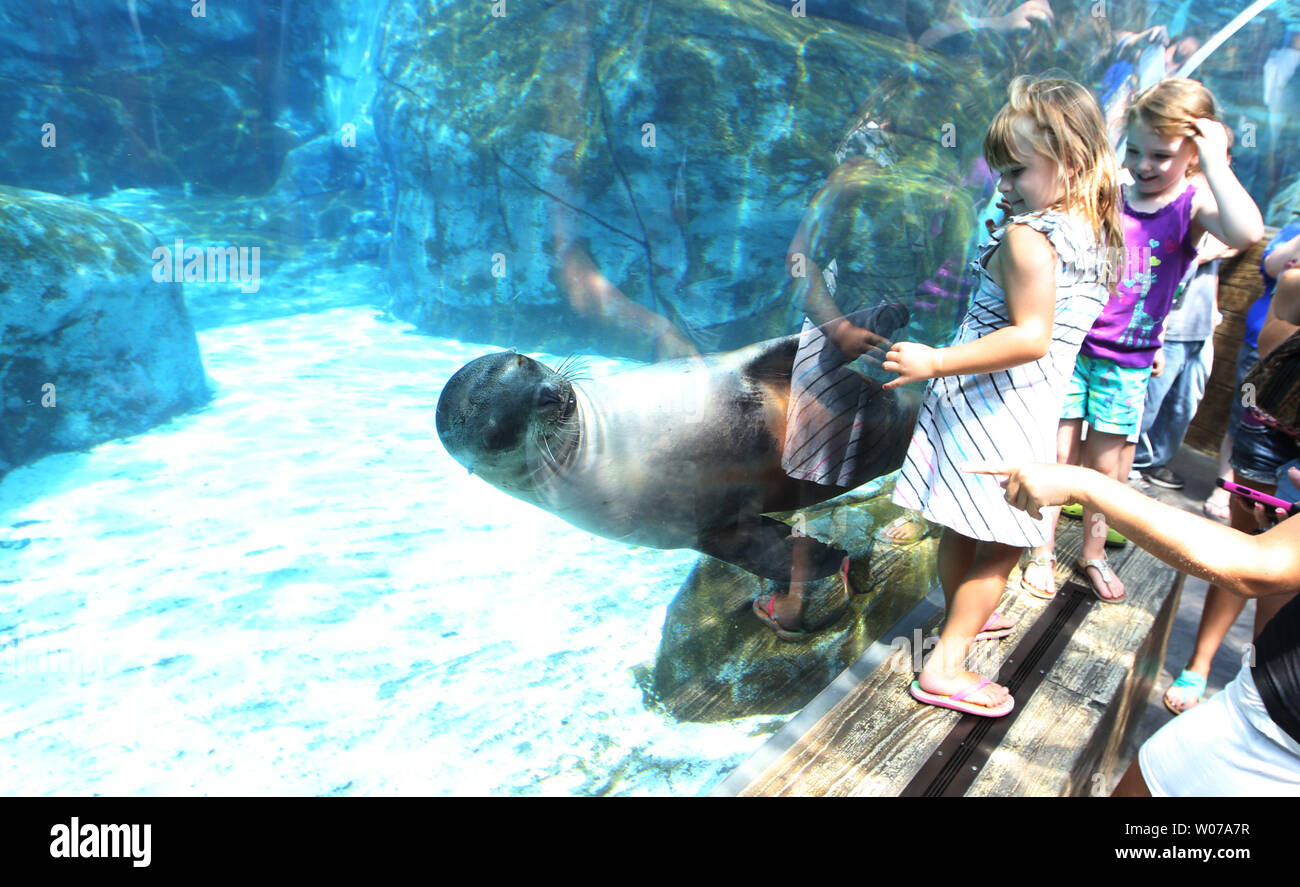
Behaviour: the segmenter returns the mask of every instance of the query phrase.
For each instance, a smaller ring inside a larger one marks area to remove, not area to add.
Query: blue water
[[[261,245],[265,262],[256,293],[206,281],[183,288],[214,397],[207,406],[141,434],[35,460],[0,479],[0,794],[698,794],[714,786],[786,720],[767,716],[714,724],[679,723],[646,706],[640,687],[655,657],[667,607],[698,555],[634,548],[584,533],[467,475],[440,446],[433,411],[445,379],[468,360],[513,344],[554,366],[577,340],[595,376],[633,365],[617,355],[650,351],[625,329],[610,331],[566,306],[553,241],[562,227],[634,305],[665,311],[703,348],[729,328],[760,338],[797,329],[801,306],[783,303],[786,245],[832,165],[829,152],[864,100],[894,74],[919,84],[877,115],[898,133],[891,149],[910,187],[856,213],[858,255],[842,256],[846,291],[896,278],[909,299],[944,258],[958,271],[969,230],[936,237],[937,199],[988,203],[993,181],[978,171],[978,137],[1010,71],[1059,69],[1096,85],[1112,59],[1073,38],[1097,3],[1053,0],[1061,27],[948,42],[923,59],[901,46],[952,7],[1006,12],[1018,3],[806,3],[809,20],[795,21],[791,2],[727,3],[646,5],[509,3],[523,28],[469,21],[465,5],[378,0],[271,5],[244,0],[212,5],[208,22],[186,19],[188,4],[132,6],[88,0],[79,13],[0,9],[0,72],[16,93],[13,125],[0,135],[0,184],[49,190],[138,220],[163,243]],[[1236,171],[1274,224],[1300,208],[1292,111],[1300,75],[1272,108],[1261,97],[1261,67],[1300,19],[1300,4],[1283,0],[1202,66],[1237,137]],[[1206,39],[1236,12],[1181,0],[1110,1],[1113,29],[1192,25]],[[500,55],[528,65],[501,71],[479,56],[444,59],[447,27],[467,41],[495,32]],[[438,322],[474,319],[509,334],[462,342]],[[934,146],[942,127],[955,120],[960,164]],[[953,312],[917,300],[915,322],[942,326]],[[956,56],[968,50],[998,66],[981,81]],[[654,116],[661,154],[646,153],[642,127]],[[36,146],[55,108],[59,145]],[[506,278],[488,271],[496,256],[510,259]],[[915,244],[882,235],[921,231]]]
[[[216,394],[210,406],[138,436],[39,460],[0,481],[0,583],[7,600],[0,629],[0,667],[7,688],[0,706],[0,794],[692,794],[708,789],[758,745],[777,723],[764,717],[717,725],[680,724],[646,709],[633,668],[652,662],[668,602],[696,559],[695,553],[637,550],[584,533],[467,475],[442,450],[433,427],[433,400],[450,373],[491,346],[413,335],[406,324],[381,321],[372,307],[354,307],[208,330],[198,336]],[[592,373],[615,370],[621,361],[594,359]]]

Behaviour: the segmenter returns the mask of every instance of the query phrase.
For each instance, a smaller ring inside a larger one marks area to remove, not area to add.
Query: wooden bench
[[[1127,601],[1120,605],[1103,604],[1083,589],[1064,591],[1050,604],[1019,591],[1019,570],[1013,573],[999,610],[1019,618],[1016,632],[1007,639],[976,644],[971,665],[1005,683],[1018,666],[1033,673],[1038,687],[1017,697],[1016,710],[1004,719],[979,718],[917,703],[908,694],[915,660],[913,644],[884,639],[868,653],[712,792],[716,795],[896,796],[903,794],[1029,795],[1040,796],[1107,794],[1132,753],[1128,742],[1162,664],[1184,576],[1131,544],[1122,551],[1108,550],[1108,557],[1127,587]],[[1069,580],[1081,543],[1080,522],[1062,518],[1057,537],[1057,585]],[[1078,623],[1072,633],[1059,632],[1053,649],[1047,622]],[[926,636],[901,622],[894,629],[916,640]],[[1033,664],[1031,646],[1049,654]],[[941,611],[925,619],[924,630],[940,620]]]

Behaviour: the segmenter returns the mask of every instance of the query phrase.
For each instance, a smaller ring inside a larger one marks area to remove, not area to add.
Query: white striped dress
[[[1086,222],[1057,211],[1017,215],[1008,224],[1023,223],[1046,235],[1057,255],[1057,291],[1052,343],[1048,354],[1036,361],[993,373],[931,379],[893,497],[894,503],[922,512],[925,517],[970,538],[1032,548],[1047,542],[1046,518],[1036,520],[1009,505],[996,476],[965,473],[959,467],[968,462],[1001,461],[1012,465],[1056,461],[1056,436],[1065,393],[1083,339],[1102,310],[1109,295],[1098,275],[1101,253]],[[952,344],[965,344],[1009,324],[1005,295],[984,268],[1005,233],[1005,226],[980,246],[978,259],[970,264],[979,284]]]

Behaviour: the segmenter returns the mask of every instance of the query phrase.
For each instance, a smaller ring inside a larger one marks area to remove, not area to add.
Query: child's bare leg
[[[1226,489],[1216,486],[1201,508],[1207,516],[1219,519],[1230,516],[1228,511],[1230,495]],[[1217,468],[1217,476],[1226,481],[1233,481],[1233,474],[1230,462],[1233,443],[1232,429],[1230,426],[1225,432],[1218,451]]]
[[[792,546],[792,560],[793,564],[788,593],[783,595],[776,595],[772,598],[771,611],[777,622],[786,629],[797,631],[802,625],[803,596],[804,586],[810,571],[810,536],[794,536]]]
[[[1246,605],[1246,599],[1212,584],[1208,589],[1199,624],[1192,656],[1186,669],[1204,677],[1208,677],[1213,659],[1226,636]],[[1257,526],[1253,512],[1239,497],[1232,497],[1230,504],[1230,521],[1233,528],[1243,532],[1248,532]],[[1276,490],[1275,485],[1252,482],[1260,491],[1270,494]],[[1256,623],[1260,628],[1264,623],[1259,621],[1259,610],[1262,601],[1257,601]]]
[[[1116,477],[1122,483],[1126,483],[1132,468],[1135,459],[1136,451],[1136,443],[1125,440],[1123,448],[1121,452]]]
[[[1093,428],[1085,441],[1083,459],[1084,465],[1123,482],[1127,479],[1117,476],[1123,460],[1123,452],[1127,444],[1124,435],[1100,432]],[[1083,514],[1084,535],[1082,544],[1081,557],[1086,560],[1103,558],[1107,527],[1104,515],[1084,507]],[[1110,583],[1105,582],[1100,570],[1094,567],[1088,567],[1088,577],[1101,596],[1115,601],[1124,597],[1125,589],[1118,577],[1112,571]]]
[[[1081,463],[1083,442],[1081,438],[1083,419],[1067,419],[1061,421],[1058,427],[1057,444],[1057,463],[1077,465]],[[1060,507],[1042,508],[1042,513],[1048,518],[1047,527],[1047,540],[1045,544],[1031,550],[1033,556],[1054,556],[1055,548],[1055,535],[1060,516]],[[1030,582],[1039,588],[1050,590],[1048,585],[1055,582],[1053,575],[1046,577],[1034,576]]]
[[[969,539],[946,529],[944,534],[958,537],[950,541],[949,554],[960,554],[971,547],[974,551],[970,566],[954,591],[946,623],[933,653],[922,669],[919,680],[922,689],[933,694],[950,695],[966,689],[984,678],[964,669],[965,658],[971,642],[994,611],[1005,588],[1006,582],[1019,557],[1021,549],[1015,547]],[[996,684],[989,684],[970,696],[969,701],[992,708],[1001,704],[1010,696],[1006,688]]]
[[[973,564],[976,548],[974,540],[945,527],[941,535],[937,553],[939,578],[944,592],[946,613],[951,613],[955,593]]]
[[[1208,678],[1213,658],[1246,604],[1246,599],[1231,592],[1212,585],[1207,592],[1194,644],[1193,654],[1186,669]]]
[[[953,604],[956,592],[972,567],[976,552],[975,540],[945,528],[940,538],[938,549],[938,571],[945,598],[945,614],[950,615],[953,609]],[[991,630],[1012,627],[1016,624],[1014,619],[1005,616],[987,627]],[[987,621],[979,627],[985,628]]]

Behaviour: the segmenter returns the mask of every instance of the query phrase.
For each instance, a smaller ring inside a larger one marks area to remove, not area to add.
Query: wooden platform
[[[713,793],[725,795],[895,796],[919,792],[918,772],[924,782],[943,758],[935,756],[953,729],[1002,732],[985,761],[978,755],[959,790],[942,793],[1001,796],[1109,794],[1112,774],[1128,762],[1119,760],[1129,730],[1144,705],[1162,662],[1184,576],[1130,544],[1123,551],[1108,550],[1108,557],[1127,587],[1127,602],[1121,605],[1102,604],[1089,593],[1046,603],[1019,591],[1019,570],[1013,573],[999,610],[1020,618],[1015,634],[1003,641],[977,643],[970,666],[1003,682],[1016,670],[1015,652],[1040,617],[1074,609],[1078,626],[1057,656],[1036,664],[1038,687],[1005,719],[976,718],[914,702],[906,690],[914,677],[914,651],[899,644],[877,666],[851,669]],[[1057,536],[1058,584],[1070,579],[1081,541],[1080,522],[1063,517]],[[925,631],[943,615],[938,612],[924,624]],[[904,637],[925,637],[903,627]]]

